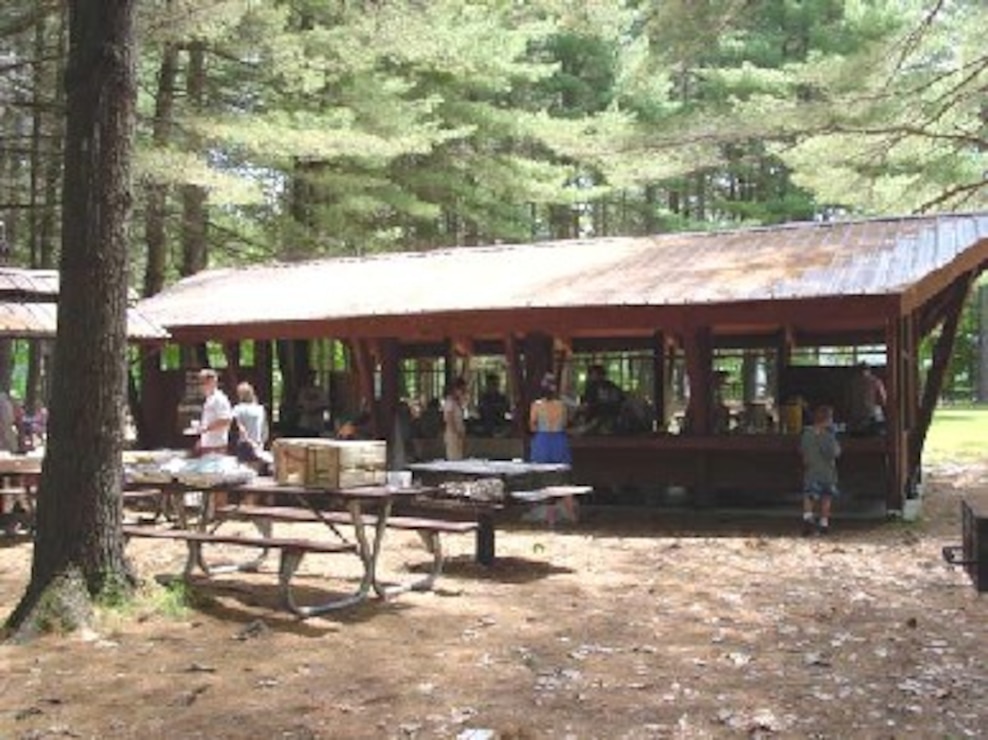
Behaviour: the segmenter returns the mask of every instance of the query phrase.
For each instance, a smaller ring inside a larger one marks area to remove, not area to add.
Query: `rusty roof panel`
[[[50,302],[24,302],[0,302],[0,336],[18,338],[52,338],[56,335],[57,319],[57,304]],[[136,308],[128,308],[128,338],[139,341],[162,340],[169,336],[167,332],[152,321]]]
[[[463,312],[534,307],[675,306],[742,303],[756,300],[898,295],[975,249],[979,263],[988,260],[988,213],[830,223],[809,223],[735,231],[561,241],[532,244],[452,249],[213,270],[189,277],[139,304],[151,319],[168,328],[260,324],[441,312]]]
[[[58,295],[58,272],[54,270],[37,270],[12,267],[0,266],[0,299],[44,300]]]

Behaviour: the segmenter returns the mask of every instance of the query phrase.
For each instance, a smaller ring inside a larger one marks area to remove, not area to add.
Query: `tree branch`
[[[979,190],[983,188],[988,188],[988,180],[984,179],[972,183],[968,183],[956,186],[945,191],[935,198],[923,204],[916,209],[916,213],[925,213],[936,207],[957,196],[963,195],[961,202],[967,201]]]

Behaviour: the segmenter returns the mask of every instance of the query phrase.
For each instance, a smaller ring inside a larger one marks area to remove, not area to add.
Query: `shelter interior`
[[[471,385],[467,455],[497,458],[524,458],[528,409],[546,372],[556,372],[563,396],[572,400],[574,478],[593,485],[603,500],[667,501],[689,494],[694,502],[769,501],[801,490],[797,434],[808,407],[830,404],[843,431],[842,492],[862,505],[880,503],[897,510],[918,482],[920,452],[949,355],[961,306],[974,277],[973,270],[957,277],[935,296],[898,317],[876,309],[872,299],[845,298],[837,305],[815,300],[773,305],[777,322],[754,324],[748,311],[742,324],[725,317],[662,330],[628,329],[628,322],[604,324],[600,314],[569,322],[565,332],[532,329],[499,336],[484,332],[457,338],[444,336],[445,322],[423,318],[416,337],[354,335],[335,339],[309,338],[212,341],[144,350],[141,418],[159,423],[141,425],[145,445],[183,445],[181,431],[198,411],[194,373],[201,366],[221,367],[224,384],[230,391],[242,380],[250,381],[269,410],[277,434],[296,434],[298,390],[311,373],[326,399],[324,435],[353,434],[404,441],[402,454],[409,460],[442,457],[441,422],[437,407],[445,385],[460,375]],[[866,430],[851,428],[851,389],[862,360],[884,381],[888,394],[885,424]],[[600,367],[623,394],[619,412],[605,419],[589,419],[583,402],[591,369]],[[494,425],[482,417],[487,383],[504,395],[506,408]],[[662,321],[655,310],[642,309],[638,324]],[[405,434],[395,430],[398,417],[408,420]],[[932,349],[925,361],[920,350],[925,338]],[[525,323],[518,315],[504,325]],[[387,331],[386,319],[374,328]]]

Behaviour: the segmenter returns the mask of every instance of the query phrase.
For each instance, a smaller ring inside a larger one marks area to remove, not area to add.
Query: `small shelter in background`
[[[34,269],[0,266],[0,339],[29,340],[42,340],[43,344],[55,339],[57,330],[57,304],[59,285],[59,274],[57,270]],[[136,307],[130,306],[127,316],[127,330],[130,343],[153,346],[162,343],[169,337],[168,332],[141,313]],[[131,401],[136,397],[136,387],[131,389]],[[39,363],[36,377],[40,378],[41,372]],[[141,419],[136,417],[136,422],[141,426]]]
[[[564,390],[578,397],[587,366],[602,363],[637,404],[639,424],[604,435],[587,428],[573,438],[575,476],[610,489],[691,490],[700,501],[749,493],[776,495],[800,490],[797,436],[782,422],[797,404],[831,404],[839,422],[849,413],[849,386],[855,360],[867,359],[888,388],[884,434],[846,438],[841,468],[844,489],[854,498],[873,499],[896,511],[918,483],[923,445],[953,345],[963,301],[988,261],[988,214],[953,214],[940,216],[797,224],[768,228],[466,248],[212,270],[184,279],[138,307],[182,345],[216,341],[225,347],[229,374],[253,379],[265,401],[271,402],[276,369],[290,388],[295,359],[313,360],[304,343],[299,353],[283,351],[304,341],[333,339],[346,349],[345,380],[334,385],[367,404],[376,434],[386,437],[402,398],[421,395],[423,368],[439,369],[445,381],[473,366],[472,359],[498,357],[503,367],[516,419],[524,418],[546,370],[561,374]],[[143,368],[145,416],[162,421],[154,443],[167,443],[184,422],[176,417],[183,380],[151,354]],[[511,454],[520,453],[524,424],[515,425]],[[920,356],[926,338],[934,344],[928,362]]]
[[[58,270],[32,269],[0,266],[0,337],[32,339],[54,339],[57,329],[57,304],[59,281]],[[168,338],[168,332],[154,323],[137,309],[132,307],[128,309],[128,335],[132,342],[160,342]]]

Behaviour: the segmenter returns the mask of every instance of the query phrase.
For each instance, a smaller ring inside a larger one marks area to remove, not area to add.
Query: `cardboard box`
[[[301,439],[277,439],[272,444],[272,453],[274,460],[274,476],[278,484],[285,485],[304,485],[306,470],[306,448]]]
[[[356,441],[316,438],[278,439],[272,447],[275,460],[275,476],[278,483],[300,485],[317,488],[344,488],[365,485],[383,484],[385,478],[386,456],[386,443],[382,441]]]

